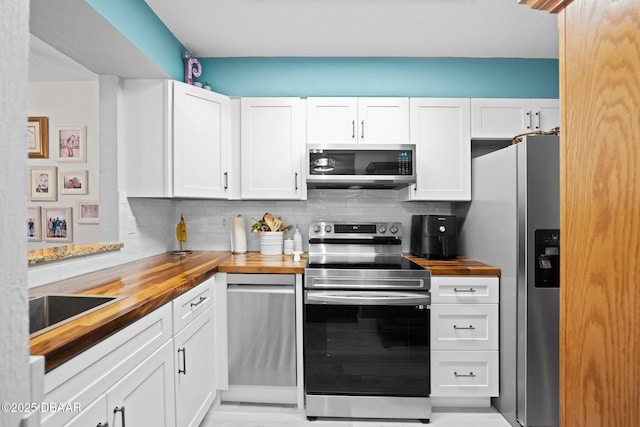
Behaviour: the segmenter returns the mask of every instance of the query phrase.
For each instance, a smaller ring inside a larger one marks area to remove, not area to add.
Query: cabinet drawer
[[[212,287],[214,283],[214,278],[212,277],[173,300],[173,321],[174,335],[176,334],[213,304],[213,291]]]
[[[433,351],[431,355],[431,396],[467,396],[471,397],[490,396],[498,396],[498,351],[467,351]]]
[[[433,276],[431,280],[431,287],[432,303],[499,303],[499,278],[495,276]]]
[[[498,304],[432,304],[431,309],[431,349],[436,350],[497,350],[499,337],[498,330]]]

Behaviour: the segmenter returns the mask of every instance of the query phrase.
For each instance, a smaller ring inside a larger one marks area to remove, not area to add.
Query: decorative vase
[[[279,255],[283,253],[284,232],[280,231],[278,232],[264,231],[260,233],[260,253],[263,255]]]

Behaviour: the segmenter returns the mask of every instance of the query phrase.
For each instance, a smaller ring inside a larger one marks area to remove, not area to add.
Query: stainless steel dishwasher
[[[222,400],[227,401],[296,404],[296,392],[295,274],[236,274],[229,273],[227,277],[229,390],[223,393]]]

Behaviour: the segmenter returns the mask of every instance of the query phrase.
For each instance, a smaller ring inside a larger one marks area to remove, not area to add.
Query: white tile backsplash
[[[249,251],[259,251],[259,237],[249,232],[254,219],[260,219],[267,212],[281,216],[285,225],[298,225],[302,235],[304,251],[308,249],[308,223],[319,220],[364,222],[371,221],[401,222],[404,234],[403,251],[409,252],[411,215],[416,214],[451,214],[450,202],[399,202],[397,192],[392,190],[308,190],[308,200],[300,201],[178,200],[166,199],[128,198],[121,193],[119,220],[120,241],[124,243],[124,248],[117,253],[94,255],[67,261],[55,262],[29,268],[29,286],[33,287],[92,271],[117,265],[176,249],[178,245],[175,236],[175,227],[181,214],[184,214],[188,230],[188,240],[183,248],[193,250],[230,250],[230,226],[232,218],[240,214],[245,218],[248,235],[247,246]],[[285,238],[293,236],[293,229],[285,234]]]

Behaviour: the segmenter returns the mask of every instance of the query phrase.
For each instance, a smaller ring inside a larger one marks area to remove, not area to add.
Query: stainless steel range
[[[430,392],[430,324],[429,320],[430,298],[430,271],[402,256],[402,228],[400,223],[339,223],[318,222],[310,224],[308,263],[305,272],[304,315],[304,367],[306,407],[307,418],[330,417],[418,419],[427,423],[431,415]]]

